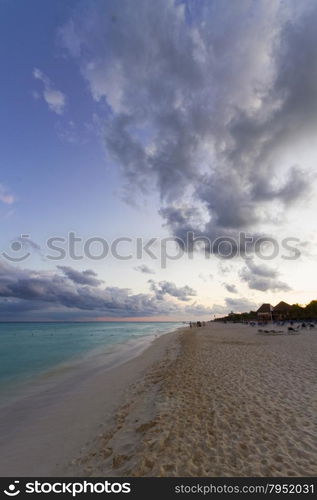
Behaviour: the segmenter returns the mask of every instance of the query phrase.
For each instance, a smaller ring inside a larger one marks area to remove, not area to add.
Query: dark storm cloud
[[[172,282],[161,282],[157,285],[151,285],[153,293],[144,293],[134,294],[128,289],[109,286],[105,287],[101,286],[102,281],[97,279],[93,271],[80,272],[65,266],[59,267],[63,274],[59,274],[54,271],[35,271],[16,267],[0,262],[0,310],[2,317],[16,315],[17,320],[22,313],[26,318],[30,311],[34,311],[36,315],[44,314],[59,314],[61,318],[70,314],[79,319],[84,315],[89,317],[101,315],[119,317],[164,315],[184,313],[184,309],[174,301],[165,300],[166,294],[181,301],[187,301],[197,293],[188,286],[178,287]],[[192,312],[196,307],[198,314],[201,310],[199,304],[193,303]]]
[[[138,0],[132,1],[90,2],[90,8],[78,9],[73,18],[60,32],[60,39],[70,55],[77,60],[94,99],[99,102],[106,101],[111,111],[105,118],[105,141],[109,156],[121,169],[127,181],[129,194],[132,184],[145,194],[158,189],[161,201],[161,214],[173,234],[181,238],[193,229],[213,240],[220,236],[235,236],[239,230],[249,230],[256,234],[261,233],[261,226],[281,208],[286,210],[307,195],[311,181],[308,170],[316,167],[308,164],[295,165],[282,156],[304,137],[313,139],[317,132],[317,89],[316,84],[317,62],[317,4],[308,0],[304,2],[267,0],[234,2],[227,0],[178,2],[167,0],[152,2]]]

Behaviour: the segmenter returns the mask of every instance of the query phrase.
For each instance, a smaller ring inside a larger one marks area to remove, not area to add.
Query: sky
[[[312,0],[295,1],[263,0],[155,0],[55,0],[47,3],[40,0],[0,0],[1,111],[0,116],[0,321],[184,320],[209,319],[231,312],[255,310],[264,302],[306,303],[317,298],[316,269],[317,82],[317,3]]]

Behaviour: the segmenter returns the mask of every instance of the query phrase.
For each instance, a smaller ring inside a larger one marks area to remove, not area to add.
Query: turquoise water
[[[123,346],[127,343],[140,342],[151,339],[158,335],[174,330],[181,325],[176,323],[134,322],[117,322],[97,323],[0,323],[0,389],[17,382],[23,382],[65,363],[79,360],[92,353],[100,351],[107,352]]]

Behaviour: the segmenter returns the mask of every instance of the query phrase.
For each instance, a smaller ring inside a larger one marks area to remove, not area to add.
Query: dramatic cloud
[[[261,291],[265,291],[269,290],[274,292],[281,291],[290,291],[291,289],[288,284],[278,280],[279,272],[263,264],[257,266],[251,258],[245,260],[246,266],[241,269],[239,274],[240,274],[241,279],[247,283],[250,289],[255,289]]]
[[[15,198],[10,192],[7,187],[2,184],[0,184],[0,202],[9,205],[13,204],[15,202]]]
[[[174,2],[170,0],[156,0],[92,2],[84,10],[80,8],[60,32],[60,40],[70,56],[76,59],[93,98],[98,103],[107,102],[110,111],[105,117],[105,142],[109,156],[123,171],[130,194],[132,185],[146,194],[157,189],[161,200],[161,214],[173,234],[182,238],[190,230],[207,235],[212,241],[219,236],[235,237],[240,230],[247,230],[255,234],[262,233],[268,220],[273,221],[278,210],[286,210],[307,195],[311,180],[307,157],[300,166],[289,159],[302,138],[313,141],[317,131],[317,89],[316,85],[317,59],[317,4],[309,0],[304,2],[267,0],[233,2],[229,0]]]
[[[79,318],[84,315],[96,317],[100,316],[119,317],[140,317],[169,315],[174,314],[183,315],[186,310],[175,301],[165,300],[164,295],[175,297],[181,301],[188,301],[190,296],[196,295],[194,291],[188,287],[177,288],[173,283],[162,282],[154,289],[154,293],[146,293],[134,294],[128,289],[101,285],[102,281],[97,279],[95,273],[90,270],[81,272],[66,266],[59,267],[63,274],[52,271],[37,271],[18,268],[0,261],[0,309],[3,318],[12,315],[17,319],[25,316],[27,311],[39,311],[45,314],[54,314],[54,318],[73,317]],[[191,315],[196,310],[199,314],[203,314],[204,307],[194,302],[191,306]]]
[[[196,296],[196,291],[191,288],[192,287],[187,286],[181,287],[177,287],[173,282],[161,281],[157,283],[153,280],[149,280],[151,290],[155,293],[157,299],[162,300],[166,294],[176,298],[181,301],[189,301],[191,297]]]
[[[33,75],[35,79],[40,80],[44,86],[42,95],[48,106],[50,110],[58,114],[63,114],[66,103],[66,98],[64,94],[60,91],[54,88],[52,83],[48,77],[39,69],[35,68],[33,71]]]
[[[155,274],[155,271],[154,271],[146,265],[142,264],[144,265],[137,266],[133,269],[140,272],[144,274]]]

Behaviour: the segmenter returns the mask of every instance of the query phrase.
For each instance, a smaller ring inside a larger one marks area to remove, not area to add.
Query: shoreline
[[[36,408],[28,408],[28,419],[22,410],[19,421],[10,421],[15,434],[7,434],[6,442],[0,443],[0,453],[5,459],[0,469],[3,476],[117,477],[140,476],[211,477],[240,476],[244,477],[317,476],[317,386],[317,334],[312,331],[304,331],[297,335],[264,336],[251,326],[211,323],[204,327],[191,329],[186,327],[159,336],[141,354],[119,366],[93,374],[78,385],[70,384],[43,395]],[[2,436],[3,417],[0,417],[0,431]]]
[[[128,350],[128,359],[122,360],[122,351],[115,353],[110,363],[102,364],[101,355],[97,367],[90,367],[93,356],[89,355],[83,364],[85,368],[84,376],[79,375],[80,362],[76,363],[75,373],[63,379],[63,371],[57,366],[57,376],[52,384],[45,385],[44,380],[42,388],[38,387],[35,393],[29,392],[2,408],[0,419],[0,456],[5,458],[0,459],[0,476],[64,476],[66,467],[70,459],[81,451],[87,442],[95,437],[105,421],[110,423],[113,412],[119,405],[124,393],[132,382],[138,379],[149,366],[163,356],[170,337],[176,337],[181,328],[151,338],[148,345],[144,347],[144,343],[136,342],[132,349]],[[65,370],[74,368],[65,364]]]
[[[297,335],[286,335],[266,336],[258,333],[257,329],[244,325],[209,324],[205,327],[184,330],[178,337],[176,351],[172,349],[148,370],[138,386],[130,386],[130,394],[118,409],[112,426],[107,426],[72,463],[70,475],[80,475],[112,477],[276,477],[317,476],[317,334],[311,331],[303,331]]]
[[[102,370],[107,370],[120,365],[136,357],[149,347],[154,340],[159,337],[180,327],[176,324],[174,328],[169,325],[169,330],[165,331],[157,329],[157,331],[143,335],[133,335],[129,338],[121,339],[117,342],[101,344],[97,347],[75,354],[64,360],[48,366],[32,373],[19,374],[19,376],[0,379],[0,411],[13,403],[30,396],[36,396],[36,394],[48,389],[62,382],[67,377],[73,377],[89,374],[92,368],[97,371],[98,367]],[[113,333],[111,337],[116,336]],[[158,325],[154,321],[153,324]]]

